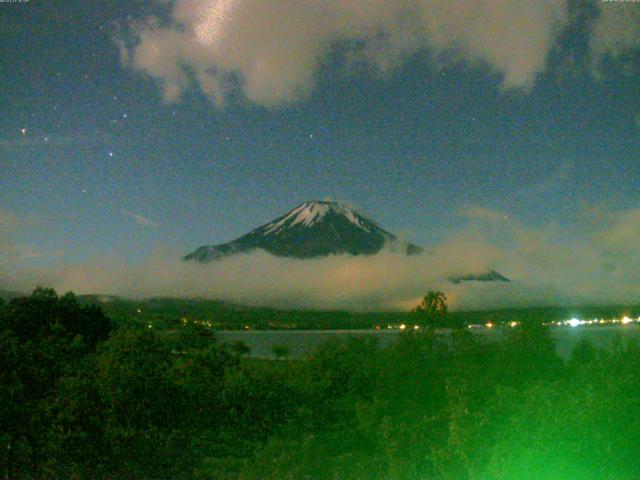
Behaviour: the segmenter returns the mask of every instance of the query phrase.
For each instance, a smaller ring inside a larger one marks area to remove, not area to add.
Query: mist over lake
[[[216,333],[220,341],[230,343],[241,341],[249,347],[251,356],[261,358],[276,358],[273,347],[286,347],[289,357],[299,359],[311,354],[321,344],[332,339],[372,337],[382,347],[390,346],[401,335],[409,335],[413,332],[384,329],[379,330],[274,330],[258,331],[254,330],[220,331]],[[574,328],[564,326],[550,328],[550,334],[555,343],[556,351],[561,358],[568,359],[577,345],[584,341],[596,348],[608,349],[618,344],[623,345],[629,342],[640,342],[640,326],[585,326]],[[474,336],[483,342],[500,342],[511,333],[508,327],[491,328],[482,328],[470,330]],[[451,335],[451,330],[437,329],[436,335],[445,339]]]

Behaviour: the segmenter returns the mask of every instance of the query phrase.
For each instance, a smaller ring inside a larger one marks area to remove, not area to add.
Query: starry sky
[[[420,245],[438,244],[476,219],[523,224],[532,229],[557,226],[567,238],[582,230],[586,212],[631,212],[640,207],[640,3],[582,2],[554,0],[499,2],[487,13],[479,1],[409,1],[410,15],[392,2],[306,2],[250,0],[65,2],[35,0],[0,4],[0,226],[11,231],[12,242],[22,262],[84,261],[109,252],[138,261],[160,244],[186,253],[201,245],[229,241],[308,200],[332,198],[348,202],[392,232]]]

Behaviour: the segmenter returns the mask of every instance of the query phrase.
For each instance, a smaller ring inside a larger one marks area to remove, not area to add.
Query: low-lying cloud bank
[[[162,2],[171,9],[167,18],[152,17],[131,26],[129,34],[118,38],[123,62],[159,81],[164,99],[169,102],[176,101],[190,85],[195,84],[219,106],[239,92],[248,100],[260,105],[271,106],[303,99],[312,91],[317,71],[337,47],[344,51],[345,63],[370,66],[384,75],[400,65],[413,54],[428,49],[436,61],[463,62],[473,66],[487,66],[494,72],[501,74],[503,87],[528,89],[545,66],[548,54],[556,45],[564,28],[585,15],[579,12],[591,5],[599,14],[588,24],[592,64],[595,70],[605,56],[619,59],[624,53],[640,47],[640,10],[633,3],[597,1],[571,5],[569,0],[181,0]]]
[[[615,212],[593,210],[586,212],[570,230],[554,226],[530,228],[509,219],[499,212],[471,208],[461,213],[471,220],[468,228],[455,234],[425,255],[407,256],[385,251],[370,257],[331,256],[319,259],[299,260],[275,257],[262,251],[232,257],[205,265],[180,260],[181,253],[159,248],[145,261],[132,264],[112,255],[79,264],[59,260],[46,267],[28,268],[25,261],[17,256],[7,233],[9,222],[0,223],[0,281],[4,288],[26,291],[39,284],[51,286],[62,292],[110,294],[141,298],[155,296],[204,297],[246,304],[281,307],[371,309],[410,309],[429,289],[441,289],[446,292],[453,308],[464,309],[535,305],[640,303],[640,208]],[[468,282],[456,286],[446,280],[452,276],[486,271],[493,268],[512,279],[511,283],[491,282]]]

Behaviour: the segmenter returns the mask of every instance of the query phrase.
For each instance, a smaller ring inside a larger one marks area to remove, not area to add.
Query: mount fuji
[[[333,254],[374,255],[384,248],[414,256],[424,251],[421,247],[399,239],[394,235],[352,209],[337,202],[325,201],[307,201],[278,218],[253,230],[242,237],[224,244],[203,246],[185,256],[183,260],[193,260],[204,263],[231,255],[250,252],[257,249],[262,249],[276,256],[304,259],[321,257]]]
[[[272,221],[257,228],[237,239],[223,244],[202,246],[185,256],[184,260],[205,263],[233,255],[251,252],[260,249],[264,250],[276,256],[303,259],[315,258],[338,254],[359,255],[373,255],[385,248],[391,251],[408,255],[417,255],[424,252],[423,248],[402,240],[351,208],[337,202],[329,201],[308,201]],[[507,278],[494,270],[482,273],[462,275],[448,279],[455,284],[468,281],[496,281],[509,282]]]

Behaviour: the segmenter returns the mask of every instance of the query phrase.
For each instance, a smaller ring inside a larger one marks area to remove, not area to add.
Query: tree
[[[58,384],[63,377],[76,371],[83,359],[95,351],[96,345],[110,334],[111,323],[98,307],[80,305],[73,293],[58,297],[54,290],[37,288],[31,296],[14,299],[0,309],[0,368],[0,411],[4,412],[0,417],[0,448],[9,453],[2,461],[2,469],[7,477],[29,477],[38,478],[42,476],[42,459],[46,458],[47,436],[51,426],[51,418],[48,408],[56,394]]]
[[[106,339],[112,328],[111,321],[107,318],[99,307],[92,305],[81,305],[74,294],[70,292],[62,296],[58,296],[54,290],[37,287],[29,297],[21,297],[11,300],[5,308],[5,314],[0,320],[0,330],[10,330],[22,341],[34,341],[46,339],[52,335],[70,340],[79,335],[88,349],[93,349],[98,342]]]
[[[242,340],[237,340],[237,341],[231,344],[230,348],[234,355],[235,355],[239,358],[245,355],[249,355],[250,351],[250,347],[245,344]]]
[[[285,359],[289,356],[290,352],[290,348],[288,346],[284,345],[277,345],[277,344],[272,346],[272,352],[276,358],[276,359],[280,360]]]
[[[422,319],[430,323],[435,323],[443,320],[448,315],[447,297],[442,291],[429,291],[420,304],[412,311]]]

